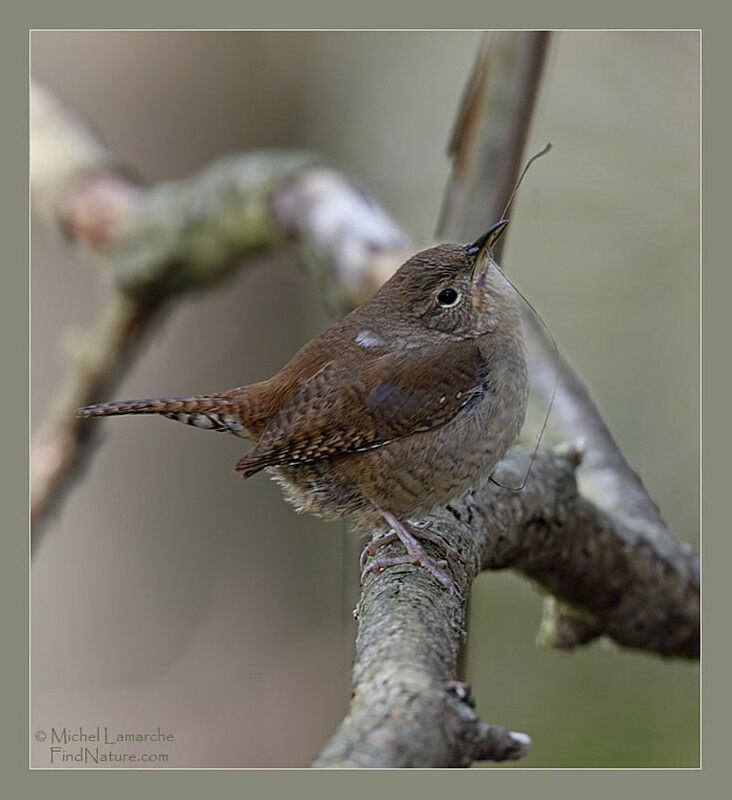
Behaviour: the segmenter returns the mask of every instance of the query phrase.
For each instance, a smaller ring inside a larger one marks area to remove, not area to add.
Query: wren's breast
[[[528,390],[528,374],[521,340],[515,340],[515,358],[505,360],[505,366],[499,374],[494,370],[479,400],[459,413],[453,421],[438,429],[397,440],[382,448],[362,454],[360,486],[363,494],[378,504],[381,497],[381,507],[404,516],[423,514],[484,485],[497,463],[517,438],[524,420]]]
[[[402,437],[375,449],[322,459],[302,465],[272,468],[268,470],[283,489],[287,498],[298,510],[332,518],[348,516],[371,517],[375,506],[407,518],[414,518],[482,486],[488,479],[494,467],[517,438],[524,419],[528,389],[526,366],[522,351],[501,375],[492,374],[491,381],[481,388],[481,393],[450,422],[439,428]]]
[[[480,488],[488,479],[494,466],[514,440],[517,433],[517,420],[508,418],[498,421],[503,416],[487,399],[438,430],[415,435],[392,443],[382,448],[362,455],[359,484],[363,494],[380,506],[395,513],[407,516],[425,513],[473,490]]]
[[[517,437],[524,418],[526,395],[526,375],[519,374],[508,384],[503,384],[504,391],[500,395],[488,390],[480,400],[449,423],[438,429],[401,438],[379,448],[295,466],[274,468],[269,470],[283,489],[287,498],[297,509],[332,518],[348,516],[371,517],[376,506],[406,518],[418,516],[482,486],[488,479],[494,467]]]

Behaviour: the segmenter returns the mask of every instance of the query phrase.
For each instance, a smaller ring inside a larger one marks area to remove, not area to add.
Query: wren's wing
[[[248,477],[267,466],[300,464],[326,457],[380,447],[397,438],[436,428],[448,422],[465,406],[485,391],[486,363],[478,347],[469,340],[388,354],[355,364],[330,362],[299,387],[270,422],[254,447],[238,463],[236,469]]]

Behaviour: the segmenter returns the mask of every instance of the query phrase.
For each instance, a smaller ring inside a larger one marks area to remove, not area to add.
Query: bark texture
[[[473,580],[481,570],[515,569],[551,593],[556,610],[540,631],[545,644],[567,649],[602,635],[621,645],[668,656],[695,658],[699,655],[699,577],[697,557],[684,545],[657,546],[580,496],[574,474],[582,452],[569,446],[559,453],[547,448],[541,449],[526,487],[519,494],[490,484],[430,517],[431,529],[461,554],[461,560],[451,562],[456,593],[448,593],[422,569],[408,565],[367,576],[357,610],[358,630],[353,678],[354,690],[350,712],[314,764],[318,766],[464,766],[479,758],[497,760],[522,757],[531,741],[527,735],[488,725],[477,718],[470,702],[469,686],[453,682],[458,648],[464,636],[465,603]],[[495,478],[508,486],[522,477],[530,453],[524,447],[515,447],[500,464]]]

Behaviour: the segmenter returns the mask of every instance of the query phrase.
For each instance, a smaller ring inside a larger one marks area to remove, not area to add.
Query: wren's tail
[[[75,411],[78,418],[86,418],[133,414],[157,414],[204,429],[232,433],[240,437],[248,438],[248,434],[239,414],[239,401],[230,397],[201,396],[203,397],[155,398],[124,401],[113,401],[84,407]]]

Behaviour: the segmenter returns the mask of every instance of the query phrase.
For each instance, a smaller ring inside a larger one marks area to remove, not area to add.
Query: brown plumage
[[[82,418],[126,414],[158,414],[211,430],[229,432],[254,441],[254,445],[235,467],[246,478],[266,468],[282,486],[288,499],[298,508],[331,518],[351,516],[368,525],[384,517],[407,548],[407,556],[373,561],[369,570],[401,563],[419,563],[447,587],[446,563],[429,559],[416,539],[433,537],[413,523],[432,509],[482,485],[519,432],[524,416],[528,383],[517,302],[501,275],[490,267],[490,246],[506,225],[503,221],[473,245],[441,245],[413,256],[367,302],[305,345],[281,371],[265,382],[197,397],[152,399],[105,403],[78,410]],[[476,260],[488,267],[476,271]]]

